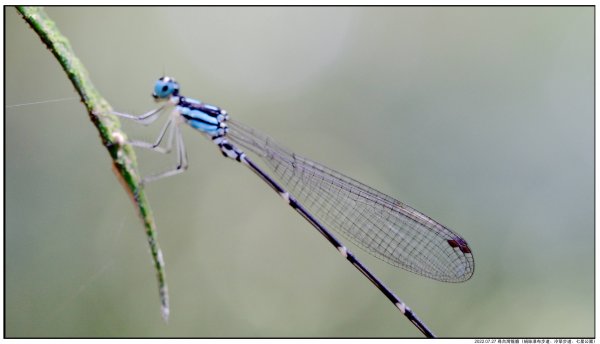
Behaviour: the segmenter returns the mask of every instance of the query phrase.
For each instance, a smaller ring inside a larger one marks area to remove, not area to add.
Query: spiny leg
[[[187,154],[180,127],[178,125],[176,118],[170,118],[165,124],[161,130],[156,140],[152,143],[143,141],[133,140],[128,142],[134,146],[155,151],[160,153],[167,154],[171,151],[174,141],[177,149],[177,164],[175,168],[164,172],[148,176],[142,179],[142,184],[181,173],[188,168]],[[139,116],[116,112],[112,113],[118,116],[136,121],[145,125],[151,124],[159,118],[166,105],[164,105]],[[169,133],[166,148],[159,147],[168,130]]]
[[[174,119],[169,119],[163,127],[154,143],[144,142],[146,141],[135,140],[127,141],[134,146],[152,150],[161,153],[166,154],[171,151],[173,139],[173,127],[170,127]],[[114,115],[132,120],[133,120],[144,125],[149,125],[156,121],[161,115],[167,106],[166,104],[140,115],[134,115],[112,111]],[[172,128],[169,132],[169,139],[165,148],[159,147],[166,133],[169,128]]]
[[[174,135],[176,124],[173,124],[174,119],[169,119],[165,124],[161,130],[157,138],[154,143],[136,140],[134,140],[128,142],[134,146],[147,149],[161,153],[167,154],[171,151],[173,143]],[[165,148],[159,147],[167,131],[169,131],[169,137]]]
[[[177,165],[174,169],[168,170],[164,172],[148,176],[142,179],[142,184],[144,184],[160,179],[168,177],[184,172],[188,168],[187,154],[180,127],[174,124],[172,131],[173,131],[173,135],[176,145],[177,154],[178,158]]]
[[[121,117],[133,120],[144,125],[148,125],[156,121],[160,116],[167,105],[166,104],[138,116],[129,114],[112,111],[112,114]]]

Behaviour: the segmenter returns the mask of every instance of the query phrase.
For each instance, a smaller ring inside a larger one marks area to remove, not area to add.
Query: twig
[[[144,226],[158,280],[162,315],[166,322],[169,314],[169,301],[163,257],[158,243],[156,226],[151,210],[140,181],[142,180],[138,172],[135,154],[133,148],[127,143],[126,136],[120,129],[120,121],[112,114],[112,109],[108,102],[103,98],[93,85],[84,66],[76,56],[68,40],[59,31],[55,23],[50,19],[42,8],[34,7],[18,6],[18,11],[46,45],[59,62],[71,81],[86,108],[92,122],[98,130],[102,142],[108,151],[113,161],[113,170],[137,207]]]

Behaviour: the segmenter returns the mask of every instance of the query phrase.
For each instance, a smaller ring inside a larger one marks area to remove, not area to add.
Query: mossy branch
[[[84,66],[76,56],[68,40],[59,31],[56,25],[40,7],[34,7],[18,6],[18,11],[46,45],[56,58],[71,81],[86,108],[92,122],[98,130],[102,143],[106,148],[112,159],[115,174],[131,197],[138,210],[144,225],[158,279],[162,316],[166,321],[169,314],[168,290],[162,254],[157,239],[156,225],[141,183],[142,179],[138,172],[135,154],[132,146],[127,143],[126,136],[120,129],[120,121],[112,114],[112,108],[93,85]]]

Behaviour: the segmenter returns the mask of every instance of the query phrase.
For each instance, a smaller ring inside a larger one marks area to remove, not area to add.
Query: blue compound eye
[[[173,79],[169,77],[162,77],[155,83],[153,95],[152,95],[156,100],[167,99],[171,96],[177,96],[179,89],[179,84]]]

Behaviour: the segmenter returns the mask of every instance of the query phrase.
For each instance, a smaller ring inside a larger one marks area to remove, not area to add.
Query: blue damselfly
[[[153,98],[163,106],[139,116],[114,112],[119,116],[131,119],[146,125],[153,123],[164,113],[170,111],[171,116],[160,132],[155,142],[130,141],[133,145],[167,154],[175,146],[178,162],[175,169],[146,177],[144,183],[184,172],[188,165],[187,155],[179,124],[186,123],[204,134],[217,145],[223,155],[243,164],[262,179],[317,230],[352,264],[366,277],[424,334],[429,337],[435,336],[412,310],[361,263],[327,228],[335,229],[359,247],[390,264],[429,278],[446,282],[462,282],[468,280],[474,273],[474,260],[470,247],[461,236],[416,210],[397,200],[327,167],[295,154],[279,145],[270,138],[230,118],[226,111],[218,107],[182,96],[179,92],[179,85],[172,77],[162,77],[155,84]],[[244,153],[250,152],[261,158],[274,174],[274,179]],[[166,136],[165,148],[160,146]]]

